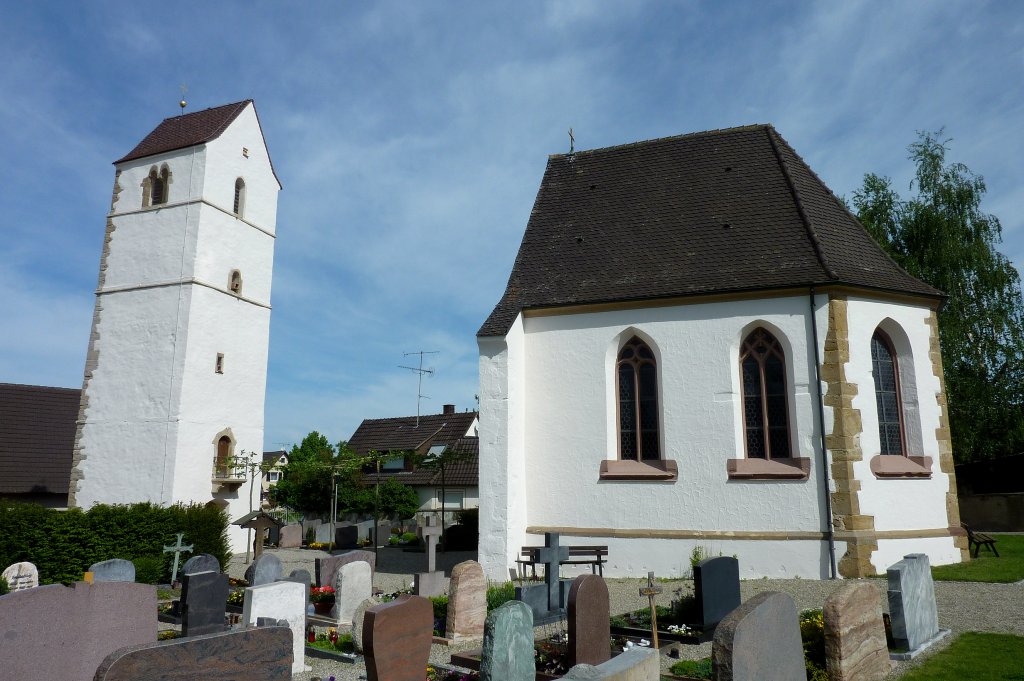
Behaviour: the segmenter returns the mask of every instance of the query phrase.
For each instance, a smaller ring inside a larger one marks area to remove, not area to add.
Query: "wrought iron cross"
[[[640,587],[639,592],[639,596],[647,596],[649,599],[651,615],[651,621],[653,648],[658,651],[659,647],[657,625],[657,618],[655,600],[656,596],[663,591],[662,587],[654,583],[654,571],[648,572],[648,582],[646,587]]]
[[[183,546],[182,543],[183,533],[177,533],[176,544],[171,546],[163,546],[163,552],[174,553],[174,560],[172,572],[172,586],[176,581],[179,562],[180,554],[184,552],[193,552],[194,545]]]

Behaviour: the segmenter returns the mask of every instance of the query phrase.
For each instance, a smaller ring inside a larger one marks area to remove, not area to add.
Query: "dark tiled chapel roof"
[[[219,137],[252,100],[248,99],[243,101],[167,118],[151,132],[133,149],[126,155],[113,163],[119,163],[205,143]]]
[[[481,336],[504,335],[522,309],[623,302],[831,284],[838,284],[934,298],[942,293],[900,269],[781,136],[768,124],[678,136],[550,157],[505,293],[477,334]]]
[[[0,384],[0,493],[15,494],[42,492],[54,494],[66,494],[68,490],[81,391],[76,389],[10,384]]]

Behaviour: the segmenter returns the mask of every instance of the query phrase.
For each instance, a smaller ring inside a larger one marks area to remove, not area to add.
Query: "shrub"
[[[132,561],[135,567],[136,575],[136,583],[155,584],[165,583],[169,575],[167,571],[164,558],[161,556],[141,556],[136,558]]]
[[[800,628],[808,681],[829,681],[826,669],[823,617],[823,612],[820,608],[801,611],[800,618]]]
[[[489,585],[486,594],[488,611],[495,609],[504,603],[515,598],[515,584],[510,581],[499,584],[493,584]]]
[[[682,676],[687,676],[700,679],[712,679],[712,663],[711,658],[704,658],[700,660],[682,660],[673,664],[670,668],[670,672],[675,675]]]
[[[8,594],[10,590],[7,581],[0,575],[0,595]]]
[[[307,545],[311,545],[315,542],[316,536],[315,528],[310,527],[306,530],[305,537],[305,541]]]
[[[404,532],[400,537],[399,541],[403,543],[410,544],[414,544],[418,543],[419,539],[415,533],[411,532]]]

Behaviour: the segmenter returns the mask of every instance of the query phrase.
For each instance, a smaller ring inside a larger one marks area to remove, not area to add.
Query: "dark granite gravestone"
[[[20,681],[37,679],[84,680],[92,679],[97,667],[107,655],[126,646],[150,642],[156,639],[156,588],[152,585],[123,582],[103,582],[92,584],[77,582],[71,588],[60,585],[47,585],[15,592],[0,597],[0,678]]]
[[[246,569],[244,577],[250,586],[255,586],[272,583],[281,578],[282,574],[282,567],[280,561],[275,555],[264,553],[254,560],[252,564]]]
[[[340,549],[353,549],[358,548],[358,528],[354,525],[344,525],[336,528],[335,532],[334,545],[335,550]]]
[[[131,561],[116,558],[96,563],[90,566],[89,571],[93,573],[93,582],[135,582],[135,566]]]
[[[545,624],[563,619],[568,600],[568,594],[572,580],[559,580],[559,566],[561,561],[568,560],[568,548],[559,545],[559,533],[545,533],[545,547],[537,550],[538,563],[544,564],[545,586],[515,587],[515,599],[522,601],[531,608],[535,625]]]
[[[697,625],[706,631],[714,628],[722,619],[739,606],[741,602],[738,560],[732,557],[716,557],[703,560],[693,568],[695,594],[698,617]]]
[[[279,546],[280,544],[280,532],[281,528],[277,526],[270,526],[268,529],[268,542],[270,545]]]
[[[371,570],[371,575],[375,572],[376,564],[376,555],[373,551],[359,550],[353,550],[327,557],[315,559],[315,569],[316,585],[321,586],[330,585],[338,568],[347,563],[362,561],[369,563]]]
[[[580,664],[598,665],[610,659],[610,605],[608,588],[602,577],[593,574],[577,576],[573,581],[568,595],[568,651],[570,667]]]
[[[776,592],[764,592],[750,599],[720,621],[716,629],[712,650],[714,677],[717,681],[756,681],[767,679],[774,681],[806,681],[806,672],[798,617],[794,601],[790,596]]]
[[[180,601],[182,632],[183,636],[192,636],[222,632],[225,628],[225,605],[229,590],[228,575],[217,572],[201,572],[182,576],[182,593]]]
[[[432,640],[433,608],[430,600],[418,596],[404,595],[391,602],[375,606],[366,611],[363,626],[363,641],[368,681],[422,681],[429,657]]]
[[[236,630],[228,632],[135,645],[118,650],[106,657],[95,671],[95,676],[77,677],[97,681],[223,681],[289,681],[292,677],[292,632],[288,627],[272,626]],[[35,675],[27,678],[64,678]]]
[[[480,666],[481,681],[533,681],[535,677],[534,624],[531,609],[522,601],[508,601],[489,613],[486,620]]]
[[[286,581],[299,583],[304,585],[305,595],[305,604],[307,607],[307,611],[310,603],[310,589],[312,582],[311,576],[307,570],[303,569],[295,569],[287,576],[277,581]]]
[[[193,574],[203,572],[221,572],[219,562],[212,554],[202,553],[194,556],[185,561],[181,571],[182,575]]]

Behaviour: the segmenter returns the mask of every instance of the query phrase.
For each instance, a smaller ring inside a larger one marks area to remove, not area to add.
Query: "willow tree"
[[[865,175],[863,187],[854,194],[853,204],[862,223],[902,268],[947,294],[938,316],[954,451],[957,462],[1002,456],[1024,450],[1024,309],[1018,271],[998,249],[1002,239],[999,219],[980,208],[986,188],[983,178],[960,163],[947,163],[948,140],[939,132],[918,132],[918,140],[907,148],[917,170],[910,188],[915,195],[905,200],[895,191],[889,178],[871,174]]]

